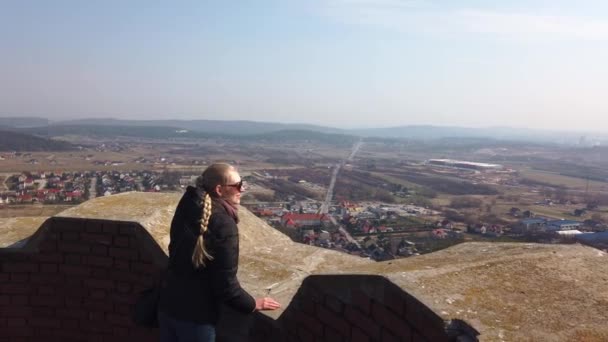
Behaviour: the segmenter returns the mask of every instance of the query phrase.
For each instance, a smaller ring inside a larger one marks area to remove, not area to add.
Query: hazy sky
[[[577,129],[608,131],[608,0],[521,0],[499,1],[481,0],[423,0],[195,1],[52,1],[0,0],[0,116],[35,115],[57,119],[83,117],[210,119],[244,119],[260,121],[298,122],[347,127],[391,126],[417,124],[476,126],[504,125],[518,127]]]

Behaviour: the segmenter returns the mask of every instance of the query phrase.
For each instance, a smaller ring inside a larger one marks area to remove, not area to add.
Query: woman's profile
[[[159,310],[159,320],[161,341],[215,341],[215,329],[219,316],[219,308],[223,304],[243,313],[251,313],[257,310],[273,310],[280,307],[279,303],[269,297],[255,299],[242,288],[237,278],[239,252],[238,217],[238,207],[244,183],[235,168],[228,164],[217,163],[208,167],[197,180],[196,187],[189,186],[178,204],[171,224],[169,252],[169,269],[166,282],[161,291]]]

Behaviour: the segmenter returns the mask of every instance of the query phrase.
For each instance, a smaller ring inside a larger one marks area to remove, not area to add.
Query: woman
[[[240,287],[237,275],[239,251],[238,222],[237,210],[243,188],[243,183],[237,171],[229,164],[213,164],[207,168],[197,180],[196,187],[188,187],[178,205],[171,224],[169,252],[169,274],[165,285],[161,291],[159,310],[159,320],[161,341],[215,341],[215,326],[218,320],[220,304],[225,304],[242,313],[251,313],[257,310],[273,310],[280,307],[279,303],[269,297],[255,299]]]

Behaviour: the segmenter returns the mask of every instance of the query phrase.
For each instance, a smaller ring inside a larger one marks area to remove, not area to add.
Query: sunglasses
[[[226,184],[225,186],[237,188],[236,189],[240,192],[244,191],[245,187],[245,184],[243,180],[242,180],[237,183],[233,184]]]

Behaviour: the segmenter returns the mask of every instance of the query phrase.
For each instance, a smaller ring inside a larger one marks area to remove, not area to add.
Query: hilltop
[[[40,137],[29,134],[22,133],[6,130],[0,130],[0,151],[65,151],[74,149],[74,146],[69,143]]]

